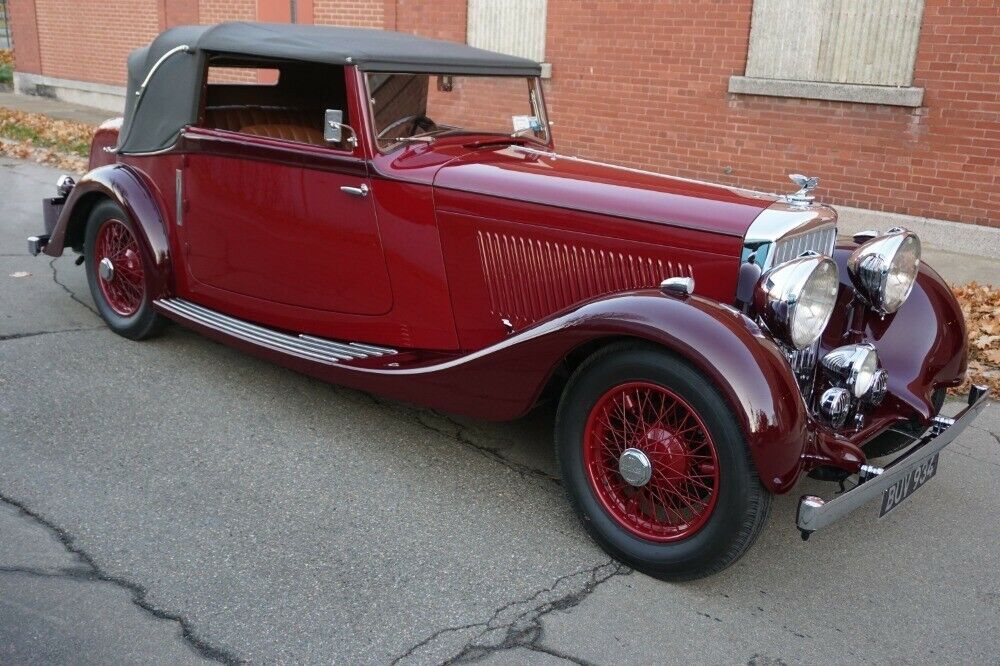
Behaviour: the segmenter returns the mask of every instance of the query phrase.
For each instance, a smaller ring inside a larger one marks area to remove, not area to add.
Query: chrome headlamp
[[[775,336],[796,349],[803,349],[817,340],[827,325],[833,312],[839,288],[838,270],[835,262],[830,258],[818,255],[810,255],[784,262],[766,272],[759,282],[755,296],[755,306],[768,330]]]
[[[822,366],[837,379],[839,384],[851,392],[854,398],[860,399],[871,391],[869,398],[872,402],[880,401],[885,394],[887,375],[880,368],[877,353],[873,345],[867,344],[857,344],[839,347],[826,354],[821,360]]]
[[[910,294],[920,265],[921,243],[915,234],[904,229],[894,228],[883,235],[866,242],[856,249],[848,261],[848,270],[855,285],[875,311],[882,315],[891,314],[900,308]]]

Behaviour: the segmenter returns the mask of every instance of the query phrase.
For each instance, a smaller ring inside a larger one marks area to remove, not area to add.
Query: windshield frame
[[[370,80],[371,75],[426,75],[431,83],[436,77],[443,76],[478,78],[497,78],[525,80],[528,85],[527,94],[529,103],[533,108],[535,115],[539,118],[544,134],[544,139],[532,136],[513,136],[514,132],[507,133],[469,130],[460,132],[468,136],[507,138],[513,143],[524,141],[551,148],[552,144],[551,124],[548,117],[541,77],[539,76],[481,74],[439,73],[395,71],[394,72],[360,71],[368,116],[368,131],[373,148],[380,154],[389,154],[414,143],[434,143],[435,135],[429,135],[418,138],[404,137],[383,148],[380,144]],[[448,136],[453,137],[461,134],[446,130]]]

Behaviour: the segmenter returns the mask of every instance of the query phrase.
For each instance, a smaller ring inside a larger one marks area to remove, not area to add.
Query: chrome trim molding
[[[49,238],[48,236],[40,236],[35,235],[27,237],[28,252],[33,256],[38,256],[44,249],[48,242]]]
[[[142,91],[147,87],[152,77],[158,69],[167,59],[180,52],[190,53],[192,50],[190,46],[185,44],[174,47],[163,54],[152,66],[136,92],[136,96],[141,96]]]
[[[671,277],[662,281],[660,285],[660,290],[665,294],[687,296],[693,293],[695,288],[695,282],[693,277]]]
[[[184,208],[183,204],[184,200],[183,195],[183,171],[180,169],[176,169],[175,176],[175,204],[176,210],[175,214],[176,224],[179,227],[183,226],[184,220]]]
[[[75,181],[71,176],[63,174],[57,179],[56,186],[57,193],[61,196],[65,197],[69,195],[77,183]]]
[[[328,364],[397,354],[397,350],[361,343],[343,343],[303,334],[291,335],[241,320],[179,298],[153,300],[157,308],[189,321],[263,347],[305,359]]]
[[[828,256],[832,254],[836,238],[837,215],[834,209],[825,205],[813,204],[806,206],[792,204],[785,201],[777,201],[766,209],[752,222],[745,235],[742,261],[747,263],[751,259],[764,270],[809,251]]]
[[[807,495],[800,498],[796,523],[804,539],[813,532],[828,526],[852,512],[876,497],[949,444],[977,417],[986,406],[989,392],[985,387],[973,386],[968,397],[968,406],[953,419],[942,417],[934,418],[934,424],[911,448],[887,465],[879,475],[868,477],[876,469],[869,466],[862,470],[858,485],[828,501],[816,496]]]

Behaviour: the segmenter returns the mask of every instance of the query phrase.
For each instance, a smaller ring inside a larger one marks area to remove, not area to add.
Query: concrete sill
[[[759,78],[743,76],[731,76],[729,80],[728,92],[738,94],[829,100],[836,101],[909,107],[919,107],[922,103],[924,89],[916,87],[900,87],[803,81]]]

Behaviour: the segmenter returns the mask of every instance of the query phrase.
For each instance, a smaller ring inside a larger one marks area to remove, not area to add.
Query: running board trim
[[[155,308],[177,317],[262,347],[314,361],[330,364],[397,354],[394,349],[353,342],[343,343],[303,334],[295,335],[284,333],[242,320],[196,304],[181,298],[153,300]]]

